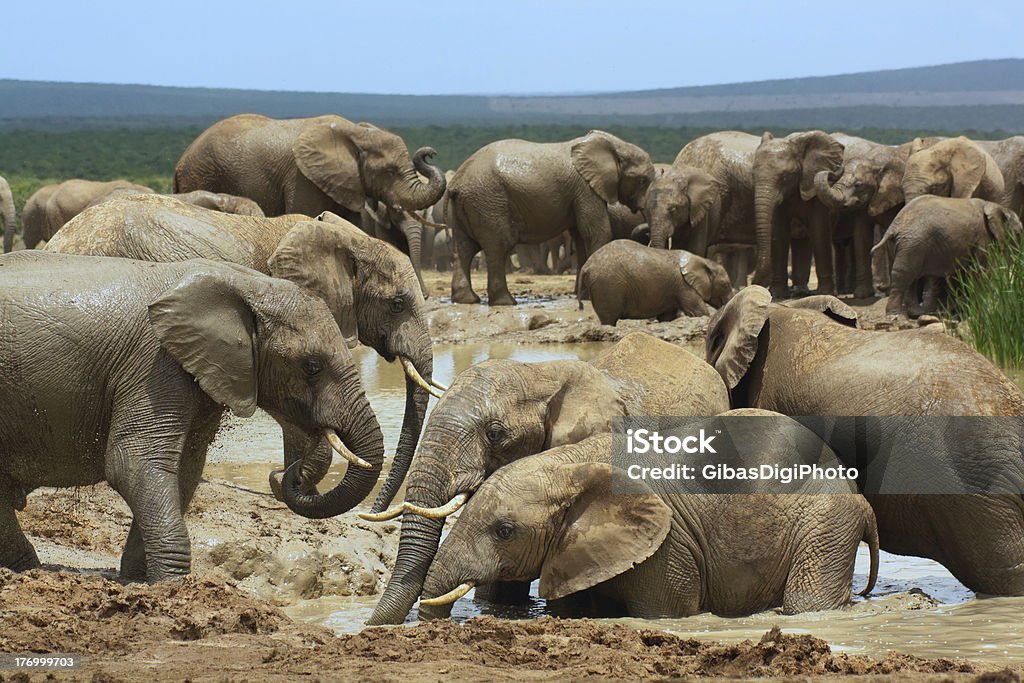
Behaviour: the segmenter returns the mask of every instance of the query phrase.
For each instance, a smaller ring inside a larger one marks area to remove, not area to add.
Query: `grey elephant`
[[[910,473],[911,481],[1002,481],[1013,487],[1024,487],[1024,393],[987,359],[956,338],[924,329],[892,332],[857,330],[854,311],[834,297],[818,296],[785,305],[774,303],[767,289],[752,286],[741,291],[709,321],[705,355],[730,387],[733,406],[761,408],[795,416],[911,416],[916,419],[886,420],[870,441],[849,429],[822,435],[844,462],[851,464],[884,452],[912,453],[917,444],[934,442],[934,433],[942,432],[945,470],[928,463]],[[1019,492],[1009,495],[919,495],[912,489],[891,494],[865,493],[877,516],[882,549],[892,553],[925,557],[938,561],[971,590],[993,594],[1024,595],[1024,499]],[[920,419],[963,415],[957,425]],[[1015,419],[978,420],[979,416],[1007,416]]]
[[[432,231],[428,234],[427,218],[411,212],[406,212],[399,207],[386,206],[379,203],[375,209],[369,202],[364,205],[361,215],[360,225],[364,232],[378,239],[388,242],[408,256],[416,274],[423,296],[427,297],[428,291],[422,276],[424,252],[424,239],[433,239]]]
[[[4,223],[3,240],[3,247],[4,253],[10,252],[13,246],[13,239],[16,226],[16,210],[12,193],[10,186],[6,179],[0,176],[0,218],[2,218]]]
[[[49,241],[64,224],[83,211],[96,199],[118,189],[124,189],[141,194],[153,193],[153,189],[124,180],[116,180],[104,182],[79,179],[71,179],[61,183],[42,187],[28,199],[23,214],[23,241],[27,249],[35,248],[41,241]]]
[[[297,214],[268,218],[227,214],[182,203],[170,197],[151,195],[116,199],[87,210],[68,223],[46,247],[51,251],[79,254],[117,256],[153,261],[174,261],[200,257],[232,262],[294,282],[325,301],[349,346],[362,342],[389,362],[399,359],[407,376],[405,413],[399,441],[389,476],[380,494],[386,505],[394,495],[413,457],[427,407],[428,393],[438,394],[439,385],[432,381],[433,355],[425,311],[416,277],[408,258],[386,243],[366,235],[354,225],[332,214],[324,214],[318,222]],[[300,472],[303,488],[316,484],[327,470]],[[278,492],[281,483],[275,478],[271,483]]]
[[[682,617],[704,612],[736,617],[780,606],[785,614],[840,608],[849,603],[856,553],[861,539],[869,543],[871,563],[865,595],[874,587],[878,564],[877,526],[870,506],[849,481],[817,481],[782,496],[775,482],[755,481],[741,488],[716,481],[695,483],[637,478],[634,469],[671,467],[680,457],[615,454],[613,436],[604,434],[525,458],[500,468],[480,486],[441,545],[426,577],[420,616],[436,617],[474,586],[501,580],[540,580],[540,597],[559,600],[590,589],[592,600],[618,606],[618,615],[649,618]],[[821,467],[834,467],[839,462],[813,432],[794,421],[769,411],[737,411],[691,424],[688,431],[727,432],[740,447],[732,460],[738,467],[799,463],[813,449],[819,452]]]
[[[1005,185],[1001,171],[992,156],[977,144],[965,137],[960,137],[941,140],[930,145],[922,139],[915,140],[907,161],[902,184],[905,202],[925,194],[957,198],[968,198],[975,197],[995,202],[1003,201]]]
[[[592,300],[595,312],[603,325],[614,325],[621,319],[644,319],[656,317],[661,321],[672,320],[680,315],[699,316],[709,315],[709,306],[720,307],[732,297],[732,286],[726,269],[718,263],[682,250],[655,249],[629,240],[614,240],[599,249],[588,259],[580,273],[578,295],[581,310],[585,298]]]
[[[639,332],[630,334],[594,362],[566,361],[531,363],[492,360],[472,367],[460,374],[432,412],[408,477],[405,502],[381,514],[363,517],[371,519],[389,519],[404,513],[398,555],[388,585],[370,619],[370,624],[402,623],[422,591],[423,581],[437,548],[446,516],[458,510],[492,472],[511,461],[612,429],[612,420],[618,416],[715,415],[728,409],[728,399],[720,377],[706,363],[682,348]]]
[[[934,313],[938,310],[936,296],[939,281],[954,273],[958,264],[977,256],[979,251],[992,242],[1001,242],[1024,231],[1020,220],[1014,212],[998,204],[979,199],[959,199],[922,195],[909,202],[898,214],[884,237],[874,249],[888,251],[891,268],[889,295],[885,312],[890,315]],[[917,286],[926,278],[932,279],[932,285],[926,289],[924,302],[917,302]]]
[[[204,208],[227,213],[250,216],[264,216],[263,212],[257,203],[245,197],[201,190],[196,190],[191,192],[165,195],[182,202]],[[128,188],[118,188],[93,200],[88,206],[94,206],[103,202],[140,193]]]
[[[980,140],[975,142],[991,156],[999,168],[1004,180],[1004,193],[999,203],[1014,212],[1020,217],[1024,218],[1024,136],[1018,135],[1006,139],[989,141]]]
[[[383,459],[383,438],[353,361],[325,304],[294,284],[230,264],[199,260],[168,264],[28,251],[3,256],[0,271],[5,359],[15,371],[0,376],[0,402],[6,408],[0,430],[0,566],[21,570],[40,566],[38,558],[20,528],[14,511],[26,507],[26,494],[41,486],[83,486],[105,481],[124,498],[134,516],[120,564],[123,576],[156,581],[180,576],[190,571],[190,543],[183,516],[200,479],[207,451],[226,409],[247,418],[259,407],[271,414],[284,430],[286,458],[296,464],[284,476],[283,498],[293,510],[312,518],[336,515],[366,495],[376,482]],[[330,461],[332,448],[353,464],[336,487],[324,494],[304,493],[297,487],[297,469],[316,460]]]
[[[367,123],[355,123],[334,114],[312,118],[277,120],[254,114],[244,114],[225,119],[211,126],[192,142],[177,163],[174,174],[174,192],[187,192],[201,189],[247,197],[257,202],[267,217],[293,212],[314,216],[328,210],[358,225],[360,213],[366,200],[413,211],[432,205],[440,199],[445,189],[445,178],[441,170],[427,161],[436,153],[430,148],[420,148],[411,157],[403,140],[395,134]]]
[[[540,143],[511,139],[491,143],[471,155],[455,173],[450,186],[445,220],[453,232],[455,262],[452,281],[452,301],[459,303],[479,303],[470,281],[470,268],[474,256],[482,249],[487,265],[489,305],[515,305],[515,301],[508,289],[505,274],[506,261],[517,243],[534,244],[551,239],[568,229],[573,236],[580,265],[595,250],[612,239],[608,205],[617,202],[638,211],[655,172],[649,155],[638,147],[602,131],[593,131],[582,137],[560,143]]]

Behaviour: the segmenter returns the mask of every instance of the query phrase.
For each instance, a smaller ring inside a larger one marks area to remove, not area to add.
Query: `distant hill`
[[[0,80],[0,128],[68,129],[117,126],[145,126],[175,124],[202,125],[235,113],[256,112],[279,118],[335,112],[357,120],[370,120],[386,126],[421,125],[481,125],[536,124],[740,127],[950,129],[1024,133],[1024,59],[1003,59],[841,75],[603,94],[552,96],[425,96],[290,92]]]

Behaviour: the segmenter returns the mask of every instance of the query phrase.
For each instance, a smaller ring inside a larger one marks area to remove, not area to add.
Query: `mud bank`
[[[987,673],[985,680],[1014,680],[1014,673],[960,660],[930,660],[894,653],[883,660],[833,653],[824,641],[809,635],[788,635],[774,627],[757,640],[727,645],[699,641],[653,630],[589,620],[563,621],[550,617],[524,622],[510,622],[484,616],[461,625],[446,621],[391,628],[374,628],[339,638],[322,628],[297,624],[271,604],[254,598],[230,581],[192,576],[156,585],[124,584],[96,575],[35,570],[21,575],[0,569],[0,653],[61,652],[85,655],[81,669],[52,674],[59,680],[283,680],[305,675],[320,679],[400,681],[613,679],[704,677],[715,678],[777,677],[802,679],[854,676],[880,680],[974,680]],[[48,674],[40,672],[27,676],[0,670],[0,680],[44,680]]]

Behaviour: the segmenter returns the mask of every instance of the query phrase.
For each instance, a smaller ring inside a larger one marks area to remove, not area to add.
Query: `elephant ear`
[[[347,225],[351,231],[359,230],[339,217],[336,221],[326,222],[321,219],[299,222],[285,235],[268,261],[271,276],[289,280],[310,291],[326,302],[350,349],[358,345],[358,334],[354,284],[356,273],[356,262],[354,255],[353,235],[347,234],[342,224]]]
[[[588,135],[573,144],[571,148],[571,160],[576,171],[583,177],[598,196],[608,204],[612,204],[618,201],[619,168],[613,142],[598,131],[591,131]]]
[[[800,190],[801,198],[806,201],[816,197],[814,180],[817,173],[823,171],[834,172],[843,164],[844,146],[830,135],[822,131],[810,131],[808,132],[795,134],[798,149],[802,151]]]
[[[697,258],[688,252],[681,252],[679,258],[679,268],[685,282],[695,290],[702,300],[706,302],[711,300],[713,293],[712,289],[714,275],[706,259]]]
[[[359,212],[364,202],[360,172],[360,151],[349,133],[352,125],[339,117],[317,118],[305,127],[294,146],[292,154],[301,173],[336,202],[352,212]]]
[[[952,178],[951,198],[972,198],[985,176],[988,165],[988,155],[976,145],[966,138],[961,137],[956,139],[958,143],[950,157],[949,166]]]
[[[706,359],[720,374],[730,390],[736,388],[748,370],[757,352],[759,336],[768,318],[772,297],[766,288],[754,284],[743,289],[713,315],[709,321],[706,339]]]
[[[236,278],[213,272],[199,272],[188,275],[150,304],[147,310],[150,324],[162,346],[177,363],[197,380],[201,389],[219,404],[229,407],[234,414],[243,417],[250,417],[256,410],[258,385],[256,369],[255,314],[238,287]]]
[[[631,569],[651,557],[665,541],[671,527],[672,513],[668,505],[643,482],[630,479],[623,470],[614,469],[609,463],[575,463],[557,466],[551,473],[551,480],[565,484],[564,500],[559,501],[565,509],[561,532],[554,540],[543,560],[541,568],[539,594],[546,599],[558,599],[595,586]]]
[[[990,202],[985,202],[983,210],[986,230],[993,241],[1002,242],[1006,240],[1009,232],[1018,232],[1020,223],[1016,216],[1000,205]]]
[[[852,308],[835,297],[830,295],[816,295],[785,302],[781,305],[790,308],[794,308],[815,310],[823,313],[835,321],[852,328],[858,328],[858,318],[856,312]]]
[[[592,435],[612,431],[613,417],[626,415],[625,403],[601,372],[589,364],[580,363],[577,371],[566,374],[548,402],[545,417],[545,449],[566,444],[577,443]]]

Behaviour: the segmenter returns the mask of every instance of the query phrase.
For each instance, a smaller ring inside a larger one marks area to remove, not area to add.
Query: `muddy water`
[[[965,657],[999,664],[1024,662],[1024,632],[1020,627],[1024,598],[979,598],[960,584],[940,564],[924,559],[882,554],[878,584],[869,598],[857,598],[849,609],[792,616],[768,612],[744,618],[725,618],[703,615],[682,619],[649,621],[625,618],[630,625],[662,629],[697,638],[729,642],[758,638],[775,623],[789,633],[810,633],[828,640],[835,650],[884,657],[889,649],[929,657]],[[247,420],[231,421],[211,450],[206,476],[267,493],[267,472],[282,465],[280,429],[263,413]],[[435,376],[447,386],[461,370],[489,358],[508,358],[526,361],[573,358],[588,360],[603,352],[607,343],[559,345],[465,344],[435,346]],[[393,453],[401,425],[404,402],[404,379],[398,364],[387,364],[371,352],[360,348],[354,353],[368,394],[384,431],[387,451]],[[323,624],[339,633],[360,631],[373,609],[377,597],[357,598],[331,597],[297,603],[285,609],[295,619]],[[483,613],[515,618],[537,616],[546,612],[535,582],[531,604],[521,607],[496,606],[472,601],[472,594],[456,603],[452,617],[461,621]],[[854,583],[857,590],[865,584],[868,566],[867,547],[861,546]]]

